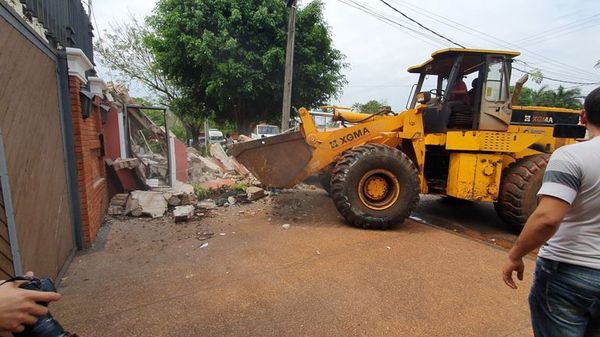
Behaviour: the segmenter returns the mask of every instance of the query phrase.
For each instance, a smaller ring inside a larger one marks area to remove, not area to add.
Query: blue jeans
[[[536,337],[600,337],[600,270],[593,269],[555,261],[538,257],[535,270],[533,284],[529,298],[533,330]]]

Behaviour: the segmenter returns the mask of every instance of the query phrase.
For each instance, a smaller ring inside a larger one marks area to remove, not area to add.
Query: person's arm
[[[9,282],[0,286],[0,331],[8,331],[18,333],[24,331],[24,325],[34,325],[37,321],[38,317],[48,313],[48,308],[36,303],[39,302],[50,302],[59,300],[61,295],[57,293],[28,290],[22,289],[18,287],[20,283],[16,282]]]
[[[507,286],[516,289],[517,287],[512,276],[516,270],[519,281],[523,279],[524,266],[522,257],[542,245],[555,234],[569,209],[576,198],[580,188],[583,175],[581,165],[568,149],[560,148],[552,154],[545,171],[542,187],[538,193],[540,200],[538,206],[526,223],[521,234],[508,254],[508,258],[502,270],[502,277]]]
[[[517,287],[513,279],[513,272],[517,272],[517,276],[519,280],[523,279],[524,266],[522,258],[543,244],[555,234],[570,206],[566,201],[550,196],[542,196],[538,206],[529,218],[519,237],[509,252],[507,261],[506,261],[502,271],[504,283],[515,290]]]

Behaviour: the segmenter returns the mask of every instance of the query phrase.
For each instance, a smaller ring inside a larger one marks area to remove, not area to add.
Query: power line
[[[465,46],[454,41],[436,32],[420,23],[399,10],[392,6],[384,0],[379,0],[383,3],[390,8],[396,12],[400,14],[409,20],[415,23],[424,29],[445,40],[462,48],[466,48]]]
[[[353,0],[338,0],[342,3],[354,8],[375,18],[382,22],[392,26],[397,29],[410,36],[428,44],[436,48],[441,48],[439,47],[444,45],[434,39],[435,38],[424,33],[416,30],[406,26],[399,22],[389,18],[382,14],[378,13],[373,9],[365,5]],[[414,35],[415,34],[427,40],[422,40]]]
[[[600,12],[590,16],[586,18],[578,19],[577,21],[568,23],[563,25],[557,26],[553,28],[516,40],[515,43],[523,43],[528,42],[542,38],[544,39],[557,33],[567,31],[573,28],[583,26],[589,23],[597,24],[599,22],[595,19],[600,16]]]
[[[583,82],[579,82],[563,80],[543,76],[543,80],[544,79],[551,81],[569,84],[575,84],[580,86],[589,85],[595,85],[600,84],[600,82],[586,82],[588,83]],[[513,66],[512,69],[514,69],[520,72],[534,76],[536,75],[530,72]]]
[[[456,25],[466,28],[467,30],[440,21],[430,16],[427,16],[437,22],[441,23],[455,29],[474,36],[473,31],[492,39],[492,40],[483,38],[498,45],[497,41],[501,41],[509,45],[514,46],[520,49],[527,50],[509,42],[501,40],[486,33],[477,30],[442,16],[421,8],[424,12],[428,12],[437,17],[439,17]],[[423,36],[414,30],[396,21],[392,20],[381,14],[377,13],[372,9],[364,5],[352,0],[345,0],[352,2],[354,5],[348,3],[343,0],[339,0],[342,2],[366,13],[374,16],[380,20],[392,23],[406,29]],[[414,19],[408,16],[391,5],[384,0],[380,0],[381,2],[406,18],[440,38],[464,48],[464,46],[426,27]],[[565,83],[583,85],[594,85],[600,83],[600,82],[584,82],[561,80],[544,76],[545,79],[558,82]],[[590,73],[563,63],[546,58],[540,55],[538,58],[555,64],[561,64],[576,70],[581,73],[585,73],[586,75],[590,75]],[[551,70],[544,70],[545,72],[559,74],[557,75],[576,77],[571,74],[566,74]],[[533,67],[523,61],[520,62],[532,68],[540,69],[538,67]],[[516,70],[531,74],[532,73],[516,68]],[[532,54],[537,55],[539,54],[529,51]],[[412,6],[412,4],[402,1],[403,2]]]
[[[551,59],[543,55],[534,52],[528,49],[518,45],[498,38],[491,35],[448,18],[430,11],[426,9],[413,4],[411,2],[400,0],[390,0],[396,3],[407,5],[407,8],[415,12],[430,18],[437,22],[457,30],[493,43],[496,45],[502,45],[497,42],[501,42],[510,48],[526,51],[533,56],[529,56],[529,57],[554,64],[554,67],[558,67],[562,70],[566,70],[565,67],[570,68],[572,72],[594,77],[598,74],[593,74],[588,71],[557,61]],[[442,22],[434,17],[437,17],[451,23]],[[484,37],[478,37],[475,33],[476,33]],[[429,13],[430,15],[424,14],[425,13]]]

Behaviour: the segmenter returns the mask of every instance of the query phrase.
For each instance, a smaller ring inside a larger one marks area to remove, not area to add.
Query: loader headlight
[[[425,104],[429,102],[431,99],[431,93],[429,92],[420,92],[416,94],[417,100],[417,102],[421,104]]]

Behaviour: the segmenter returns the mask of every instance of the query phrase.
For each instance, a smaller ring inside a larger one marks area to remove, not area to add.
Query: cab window
[[[488,69],[487,79],[485,89],[485,98],[487,101],[491,101],[495,102],[500,101],[505,101],[507,96],[505,80],[505,76],[504,65],[503,59],[497,58],[490,60],[489,64]]]

